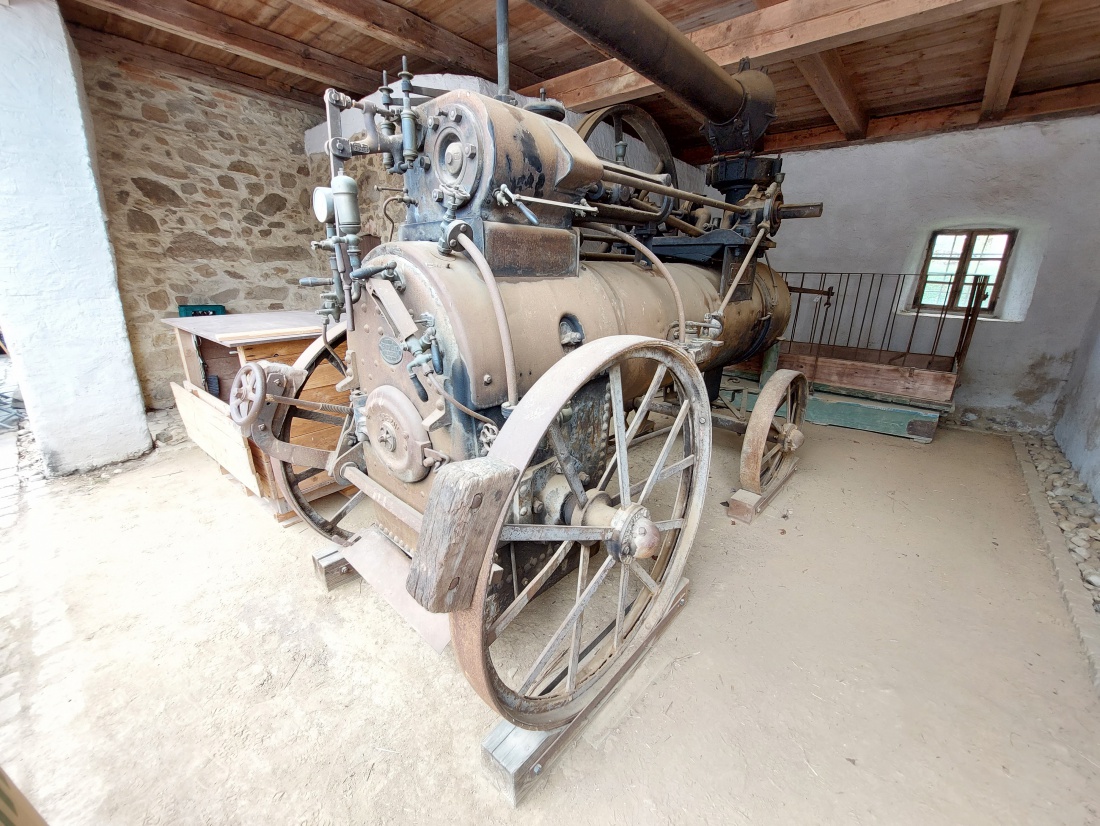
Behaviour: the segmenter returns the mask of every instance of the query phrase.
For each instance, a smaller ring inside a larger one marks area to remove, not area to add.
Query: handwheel
[[[258,419],[266,400],[266,374],[262,366],[256,362],[247,362],[239,369],[232,383],[229,396],[230,417],[239,427],[251,427]]]
[[[710,411],[704,380],[690,357],[670,342],[639,336],[612,336],[589,342],[559,361],[538,380],[509,417],[488,454],[521,470],[512,498],[501,513],[484,558],[471,608],[451,613],[452,641],[460,664],[477,693],[506,719],[525,728],[548,730],[572,720],[619,675],[629,657],[671,607],[701,515],[711,451]],[[661,389],[677,398],[678,415],[650,435],[639,434],[651,402]],[[631,401],[640,396],[630,422]]]
[[[769,485],[785,476],[794,453],[804,442],[805,436],[802,429],[808,400],[808,382],[803,374],[795,370],[783,369],[775,372],[767,381],[759,394],[749,419],[741,451],[740,482],[742,488],[762,495]]]
[[[346,545],[355,533],[340,526],[351,512],[365,500],[365,494],[357,492],[331,516],[325,516],[313,506],[309,498],[310,488],[327,477],[323,468],[293,466],[276,459],[271,459],[276,485],[298,516],[315,531],[340,545]],[[304,369],[307,375],[295,397],[317,401],[331,401],[332,386],[343,376],[345,368],[337,352],[346,341],[346,328],[341,322],[328,332],[328,348],[320,337],[305,350],[295,363],[296,368]],[[275,417],[275,436],[281,441],[293,443],[308,443],[314,447],[330,451],[336,449],[347,418],[338,415],[288,406],[285,415]]]

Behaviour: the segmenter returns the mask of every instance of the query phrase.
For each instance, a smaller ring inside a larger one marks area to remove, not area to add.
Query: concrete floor
[[[750,526],[732,525],[719,504],[736,475],[736,439],[720,434],[706,521],[687,568],[695,586],[688,605],[634,676],[517,812],[507,808],[479,766],[479,745],[493,718],[467,686],[449,652],[437,657],[369,588],[353,585],[326,595],[314,579],[308,557],[323,541],[299,527],[282,529],[194,447],[168,448],[117,473],[54,481],[23,500],[18,521],[0,544],[0,617],[7,626],[0,651],[0,761],[52,824],[639,823],[1081,824],[1100,821],[1100,706],[1055,584],[1011,445],[1005,437],[947,430],[928,446],[841,429],[811,428],[801,468],[766,516]]]

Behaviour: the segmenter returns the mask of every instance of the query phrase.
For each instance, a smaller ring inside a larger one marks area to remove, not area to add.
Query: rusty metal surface
[[[523,471],[539,458],[538,450],[548,430],[559,420],[559,413],[590,380],[609,370],[616,374],[627,360],[649,359],[662,366],[690,396],[684,403],[692,458],[674,508],[682,506],[683,516],[657,561],[654,580],[677,584],[699,523],[710,456],[710,411],[705,385],[690,358],[674,344],[639,336],[616,336],[597,340],[557,362],[515,408],[489,455],[520,470],[518,485],[522,485]],[[498,674],[488,652],[492,641],[487,614],[497,547],[495,541],[487,549],[472,607],[452,614],[452,639],[461,667],[478,694],[507,719],[524,727],[550,729],[569,721],[584,708],[590,696],[595,696],[617,675],[619,666],[667,611],[675,589],[663,586],[631,615],[629,627],[639,632],[629,636],[585,683],[555,698],[532,697],[507,685]],[[621,420],[617,419],[615,444],[624,451],[627,440]],[[593,584],[615,564],[613,555],[593,576]],[[507,508],[497,516],[495,535],[499,535],[507,516]],[[615,531],[638,524],[630,517]],[[620,497],[618,505],[634,513]],[[552,559],[548,567],[551,571],[557,563]],[[638,493],[645,487],[639,482]],[[622,408],[621,399],[614,406]]]

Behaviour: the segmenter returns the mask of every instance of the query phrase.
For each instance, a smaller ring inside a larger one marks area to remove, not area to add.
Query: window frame
[[[964,285],[971,259],[975,238],[979,235],[1007,235],[1008,239],[996,278],[991,289],[988,309],[979,307],[978,314],[985,316],[993,316],[996,312],[1001,290],[1004,283],[1009,261],[1017,239],[1018,229],[1000,228],[960,228],[935,230],[931,233],[916,289],[913,298],[911,310],[916,311],[931,310],[962,314],[966,312],[966,307],[957,307],[956,303]],[[966,240],[960,255],[958,268],[951,282],[951,288],[945,304],[927,303],[922,301],[928,278],[928,270],[930,266],[937,236],[944,235],[966,235]]]

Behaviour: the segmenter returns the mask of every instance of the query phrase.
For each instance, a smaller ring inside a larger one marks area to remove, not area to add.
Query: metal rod
[[[755,252],[767,231],[766,227],[760,229],[757,235],[746,254],[736,276],[731,283],[716,313],[717,317],[721,318],[735,290],[748,267],[749,263],[753,261]]]
[[[685,190],[652,181],[629,169],[629,174],[625,171],[618,171],[626,168],[603,162],[603,179],[610,182],[630,186],[663,195],[667,195],[701,205],[707,206],[727,212],[745,214],[749,212],[748,208],[736,204],[732,204]]]
[[[340,468],[339,474],[372,499],[377,505],[390,513],[417,533],[421,532],[423,517],[421,513],[385,489],[353,464],[349,463]]]
[[[497,0],[496,7],[496,33],[498,90],[497,99],[506,102],[511,102],[510,85],[509,34],[509,9],[508,0]]]

